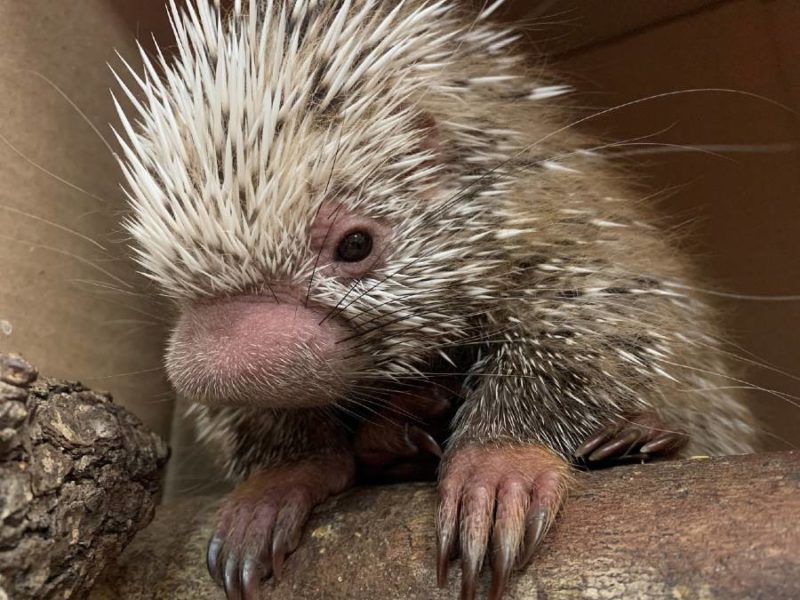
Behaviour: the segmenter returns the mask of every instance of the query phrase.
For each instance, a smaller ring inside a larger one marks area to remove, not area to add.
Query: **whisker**
[[[140,375],[159,372],[163,371],[164,367],[160,365],[160,366],[148,369],[144,369],[136,371],[127,372],[110,374],[101,376],[88,377],[88,379],[99,381]]]
[[[796,408],[800,408],[800,397],[786,393],[756,385],[728,374],[720,373],[707,369],[671,361],[661,358],[659,362],[716,377],[744,385],[751,386],[751,389],[763,392],[780,400],[784,400]]]
[[[0,209],[7,211],[44,224],[54,228],[58,229],[85,241],[91,244],[102,251],[106,252],[107,250],[104,246],[95,240],[77,231],[34,214],[6,205],[0,204]]]
[[[674,281],[664,281],[665,285],[678,289],[683,289],[711,296],[747,301],[782,302],[795,302],[800,301],[800,294],[794,295],[763,295],[745,294],[700,288],[691,286]]]
[[[62,184],[90,198],[103,203],[109,203],[106,199],[83,188],[69,181],[46,168],[29,157],[15,146],[2,134],[0,134],[0,142],[4,143],[9,149],[26,162],[43,173]]]
[[[752,154],[788,152],[798,149],[799,145],[795,143],[749,144],[682,144],[660,143],[637,143],[633,144],[624,144],[624,146],[642,146],[638,149],[628,150],[611,153],[611,158],[625,158],[635,156],[697,152],[725,159],[731,159],[725,154]]]
[[[16,69],[22,72],[26,72],[35,76],[43,81],[59,94],[93,131],[109,152],[113,157],[114,150],[106,139],[95,125],[81,109],[57,84],[42,73],[38,71],[30,69]]]
[[[16,243],[24,244],[50,252],[62,255],[75,260],[92,268],[100,272],[116,282],[128,288],[132,288],[132,285],[108,271],[104,269],[94,262],[86,258],[62,249],[26,240],[22,240],[5,234],[0,234],[0,239],[4,239]]]

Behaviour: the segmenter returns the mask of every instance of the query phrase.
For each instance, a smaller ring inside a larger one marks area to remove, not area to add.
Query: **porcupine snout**
[[[346,386],[342,373],[347,362],[347,329],[334,319],[325,319],[324,313],[299,301],[290,300],[278,302],[272,297],[242,296],[231,298],[198,302],[184,311],[175,328],[169,342],[166,358],[167,373],[175,388],[190,399],[211,406],[291,407],[316,406],[333,403],[344,393]]]

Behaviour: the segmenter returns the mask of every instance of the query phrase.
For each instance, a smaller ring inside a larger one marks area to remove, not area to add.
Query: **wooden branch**
[[[105,565],[118,556],[137,530],[152,520],[159,483],[159,471],[166,461],[167,447],[156,435],[146,431],[140,422],[121,407],[112,403],[110,396],[88,390],[80,384],[50,380],[37,380],[36,370],[19,357],[0,355],[0,600],[79,598],[85,595]]]
[[[531,568],[512,580],[507,599],[692,599],[697,598],[795,600],[800,597],[800,452],[708,459],[625,467],[584,474]],[[436,590],[434,567],[434,529],[435,493],[430,484],[358,489],[323,506],[312,519],[300,549],[287,561],[285,577],[277,586],[266,584],[263,598],[316,600],[433,599],[458,598],[458,568],[454,568],[448,590]],[[219,600],[225,596],[209,579],[204,566],[204,546],[211,532],[215,500],[199,498],[160,508],[154,523],[124,552],[118,566],[104,578],[89,597],[93,600],[141,600],[153,598]]]

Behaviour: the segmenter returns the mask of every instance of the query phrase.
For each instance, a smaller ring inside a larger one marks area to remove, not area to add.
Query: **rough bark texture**
[[[19,357],[0,355],[0,600],[75,598],[84,596],[106,564],[119,555],[135,533],[152,519],[159,483],[159,472],[166,459],[167,447],[156,435],[147,431],[138,420],[112,401],[107,394],[90,391],[80,384],[45,379],[36,381],[36,371]]]
[[[512,580],[507,600],[532,599],[745,599],[795,600],[800,597],[800,452],[686,461],[623,467],[584,475],[531,568]],[[266,584],[263,598],[316,600],[433,599],[457,598],[457,567],[447,590],[435,589],[434,554],[435,491],[427,484],[358,489],[334,500],[318,511],[307,528],[302,546],[287,562],[284,578],[278,585]],[[204,548],[211,531],[216,501],[199,498],[160,508],[154,523],[139,535],[89,597],[93,600],[220,599],[225,597],[210,580],[204,567]]]

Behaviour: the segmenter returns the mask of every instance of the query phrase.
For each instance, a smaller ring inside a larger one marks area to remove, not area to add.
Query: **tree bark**
[[[135,533],[152,519],[159,483],[159,473],[167,458],[167,446],[120,406],[113,404],[109,395],[88,390],[80,384],[46,379],[37,381],[37,372],[19,357],[0,355],[0,600],[73,598],[85,596],[104,566],[119,554]]]
[[[707,459],[629,466],[584,474],[530,568],[512,579],[507,599],[518,599],[746,599],[795,600],[800,597],[800,452]],[[422,484],[357,489],[329,502],[312,517],[301,546],[287,561],[281,583],[264,585],[263,598],[316,600],[439,599],[458,598],[458,569],[454,567],[447,590],[436,590],[434,566],[435,547],[434,522],[436,498],[433,486]],[[91,600],[220,599],[225,597],[209,578],[204,565],[205,542],[210,537],[216,500],[197,498],[160,508],[154,523],[138,537],[90,595]]]

